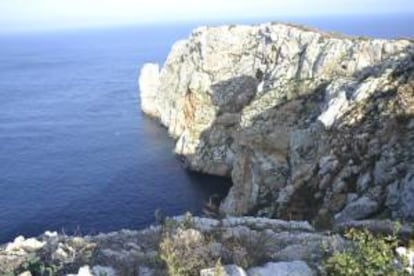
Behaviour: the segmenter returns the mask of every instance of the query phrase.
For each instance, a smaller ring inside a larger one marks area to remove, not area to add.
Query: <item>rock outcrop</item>
[[[54,232],[47,232],[39,237],[27,239],[18,236],[14,241],[0,247],[0,275],[17,275],[24,272],[28,275],[32,275],[26,270],[36,273],[43,268],[52,271],[52,275],[164,275],[168,275],[166,268],[159,258],[160,243],[166,226],[174,228],[178,244],[189,250],[188,244],[196,243],[208,236],[208,244],[205,248],[197,246],[192,249],[197,250],[211,250],[207,256],[215,255],[223,261],[244,260],[246,251],[253,248],[243,248],[259,237],[263,243],[263,235],[266,235],[266,244],[256,245],[267,254],[260,256],[269,263],[262,266],[239,268],[235,265],[228,266],[229,275],[238,275],[236,271],[250,275],[275,275],[273,271],[279,271],[280,275],[312,275],[317,272],[324,257],[335,250],[344,248],[345,241],[340,235],[325,233],[319,233],[306,221],[286,221],[263,218],[247,217],[230,217],[220,220],[197,217],[180,216],[169,219],[169,223],[159,226],[153,226],[140,231],[126,230],[91,236],[76,237],[58,234]],[[208,267],[201,275],[210,275]],[[256,251],[250,253],[253,257],[260,253]],[[183,261],[191,262],[192,255]],[[242,238],[248,238],[245,243],[241,242]],[[190,254],[196,254],[195,250],[190,252]]]
[[[314,220],[315,224],[324,227],[350,219],[363,219],[379,215],[407,220],[414,220],[414,42],[409,40],[386,40],[348,37],[329,34],[299,26],[269,23],[255,26],[227,26],[195,29],[187,40],[176,42],[160,72],[155,65],[144,65],[140,75],[141,104],[143,111],[158,118],[177,140],[175,151],[190,169],[206,173],[231,177],[234,184],[221,206],[222,211],[233,215],[250,214],[272,217]]]
[[[124,275],[169,275],[167,265],[160,256],[165,254],[165,240],[169,241],[168,245],[171,252],[176,254],[183,266],[196,266],[201,268],[198,272],[185,275],[271,276],[276,275],[326,275],[324,263],[334,253],[342,252],[352,247],[351,241],[334,232],[319,232],[306,221],[288,221],[256,217],[228,217],[221,219],[214,219],[187,215],[165,219],[162,225],[152,226],[142,230],[122,230],[115,232],[84,236],[70,236],[53,232],[47,232],[36,238],[17,237],[13,242],[0,246],[0,275],[71,275],[75,276]],[[369,228],[379,234],[388,233],[391,221],[360,221],[347,226]],[[414,271],[414,247],[395,247],[395,263],[398,264],[398,255],[407,257],[407,270]],[[404,223],[400,229],[398,236],[405,237],[414,233],[413,226]],[[217,269],[221,270],[222,274],[217,274]],[[172,265],[178,265],[175,259]],[[221,266],[214,265],[221,261]]]

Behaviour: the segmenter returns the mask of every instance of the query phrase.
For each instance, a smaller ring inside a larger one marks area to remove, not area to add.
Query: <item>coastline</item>
[[[0,246],[0,272],[26,276],[45,268],[59,275],[162,275],[181,270],[170,263],[184,265],[173,253],[182,249],[179,245],[188,245],[186,258],[196,257],[197,265],[185,269],[188,274],[216,275],[216,269],[224,270],[225,275],[272,275],[276,272],[286,275],[324,275],[326,260],[336,252],[346,252],[356,243],[345,235],[351,229],[367,229],[374,234],[395,235],[399,246],[388,253],[393,255],[391,267],[412,273],[414,266],[414,250],[409,244],[414,234],[413,225],[414,195],[411,187],[414,180],[413,162],[414,109],[414,46],[412,40],[388,40],[339,38],[290,25],[276,24],[263,24],[256,26],[227,26],[196,29],[188,40],[176,42],[164,66],[144,65],[140,79],[142,111],[159,120],[176,141],[175,154],[184,159],[189,169],[203,173],[231,177],[234,182],[230,194],[222,203],[215,219],[185,215],[171,218],[161,217],[158,225],[139,230],[124,230],[90,236],[77,237],[48,232],[36,238],[17,237],[14,241]],[[254,244],[264,245],[261,260],[251,258]],[[407,256],[409,262],[406,267],[400,256]],[[406,222],[396,228],[399,219]],[[381,45],[382,52],[375,51]]]

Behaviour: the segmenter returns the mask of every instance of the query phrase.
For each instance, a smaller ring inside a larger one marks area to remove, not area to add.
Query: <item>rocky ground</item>
[[[12,242],[0,247],[0,275],[32,275],[52,275],[169,275],[162,255],[172,248],[183,264],[190,266],[195,264],[196,272],[182,275],[217,275],[217,263],[220,259],[220,267],[225,275],[324,275],[323,260],[333,252],[343,250],[349,243],[341,235],[330,232],[318,232],[306,221],[288,221],[251,217],[230,217],[218,220],[187,215],[165,220],[162,225],[152,227],[139,231],[126,230],[93,236],[75,237],[48,232],[37,238],[26,239],[19,237]],[[389,222],[359,221],[360,227],[367,227],[374,231],[392,231],[393,224]],[[413,235],[413,226],[406,225],[399,230],[402,236]],[[414,251],[408,251],[411,257],[414,263]],[[359,226],[350,224],[342,227]],[[178,247],[167,247],[172,244]],[[400,251],[406,249],[401,246]]]

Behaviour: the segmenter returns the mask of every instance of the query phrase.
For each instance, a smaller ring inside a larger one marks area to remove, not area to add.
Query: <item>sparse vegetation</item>
[[[396,235],[388,236],[375,236],[367,230],[359,230],[351,229],[345,236],[352,242],[351,246],[343,252],[336,252],[326,260],[325,267],[328,275],[348,276],[353,275],[363,276],[386,275],[394,276],[399,275],[409,275],[404,268],[407,260],[398,259],[394,251],[398,244],[398,241]]]
[[[193,223],[191,214],[187,213],[182,221],[178,223],[175,221],[167,218],[163,227],[162,239],[160,245],[160,257],[166,264],[169,274],[174,276],[197,275],[201,269],[208,267],[214,267],[219,256],[215,256],[211,247],[210,241],[200,232],[191,228],[193,227]]]
[[[225,274],[225,270],[221,262],[221,258],[219,258],[216,263],[214,270],[214,272],[215,276],[224,276]]]
[[[29,255],[26,261],[20,267],[16,272],[18,274],[25,271],[29,271],[34,275],[47,276],[51,276],[56,275],[56,273],[60,270],[61,266],[53,264],[48,263],[44,261],[38,256],[34,253]]]
[[[263,231],[257,231],[232,235],[226,237],[224,229],[208,234],[202,232],[194,229],[194,223],[190,214],[186,214],[183,220],[179,222],[167,218],[163,227],[163,232],[160,244],[160,257],[164,262],[170,275],[197,275],[201,269],[213,267],[216,275],[224,275],[224,271],[223,264],[235,264],[241,267],[246,268],[261,265],[269,261],[270,256],[275,246],[275,241],[271,235]]]
[[[230,254],[227,261],[230,263],[234,263],[244,268],[261,265],[268,261],[272,251],[276,245],[274,240],[271,235],[270,235],[265,232],[256,232],[256,234],[242,234],[237,237],[233,237],[228,240],[224,242],[224,244]]]

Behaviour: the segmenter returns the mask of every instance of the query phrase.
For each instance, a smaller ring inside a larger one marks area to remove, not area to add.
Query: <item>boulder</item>
[[[249,269],[246,273],[250,276],[311,276],[315,275],[311,269],[305,262],[301,261],[294,261],[292,262],[271,262],[267,263],[262,267],[257,267]]]
[[[379,206],[377,202],[369,198],[364,196],[352,202],[348,203],[342,211],[336,215],[335,214],[335,219],[336,223],[340,223],[346,221],[362,219],[366,218],[377,211]]]
[[[34,238],[25,239],[23,236],[19,236],[15,238],[15,240],[11,243],[7,244],[6,251],[7,252],[23,252],[21,251],[28,252],[33,252],[38,250],[42,248],[45,244],[45,242],[42,242]]]
[[[242,268],[236,265],[224,265],[226,266],[216,268],[212,268],[204,269],[200,271],[200,276],[215,276],[219,275],[226,276],[247,276],[246,271]]]

